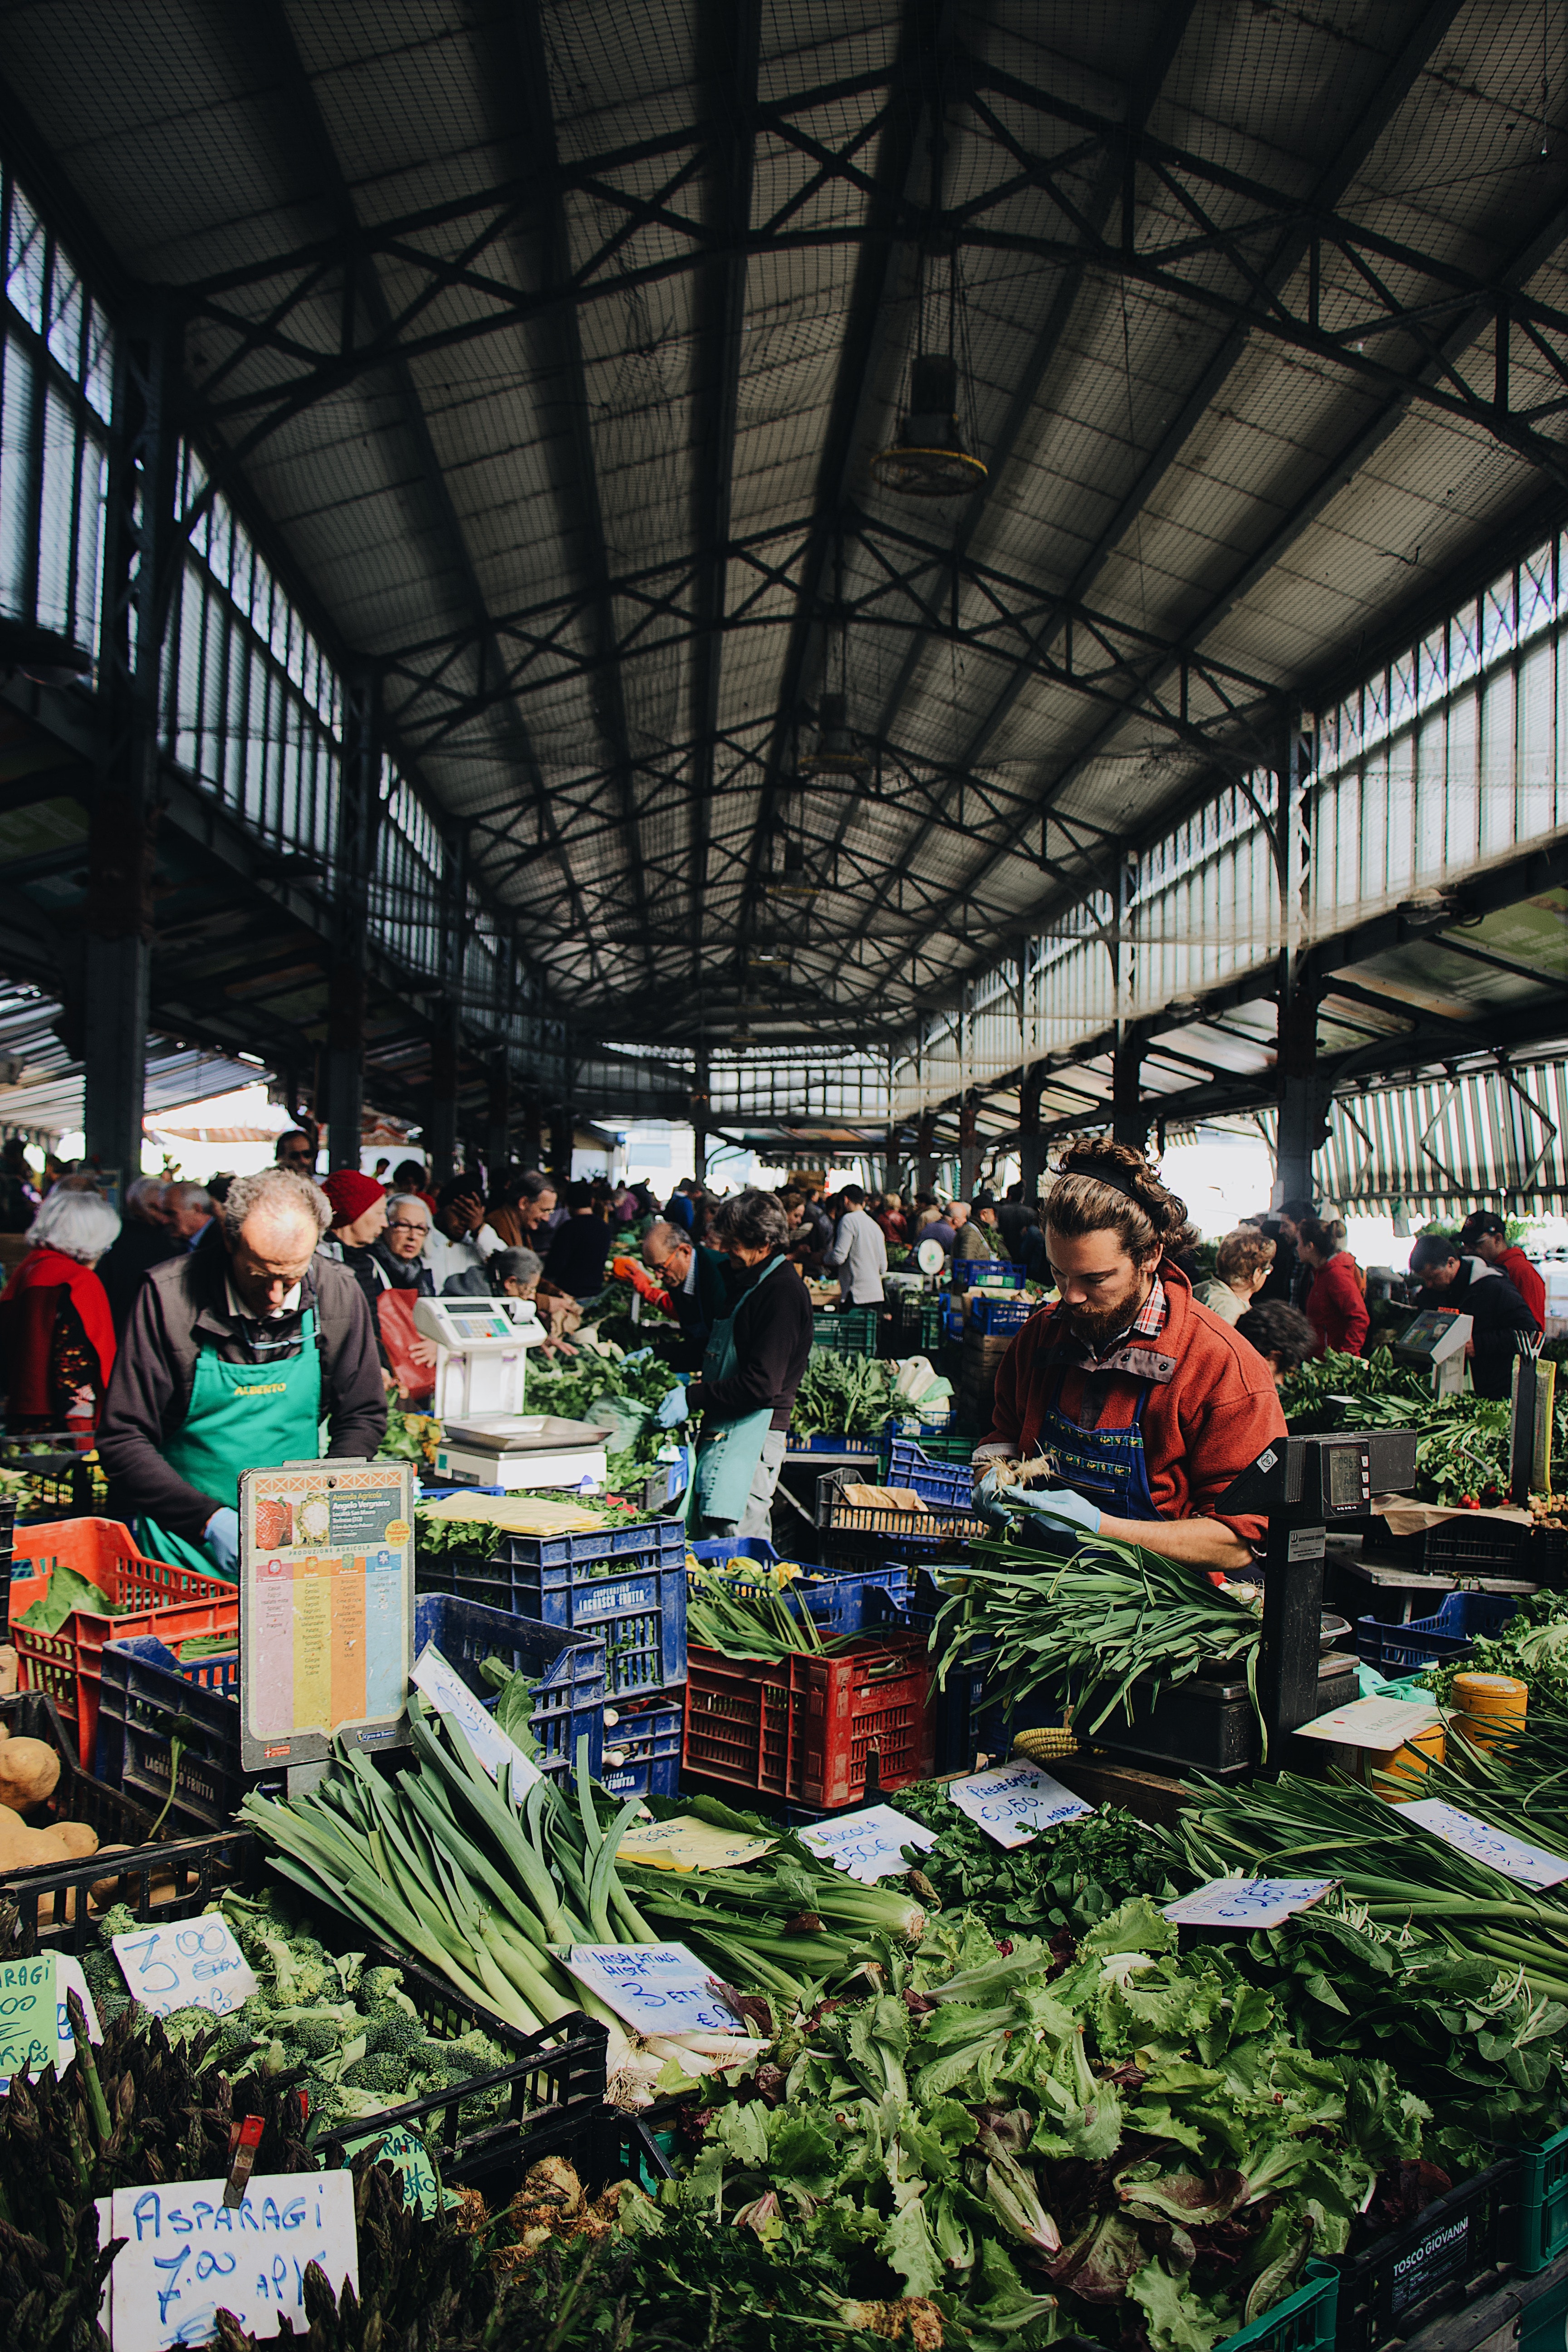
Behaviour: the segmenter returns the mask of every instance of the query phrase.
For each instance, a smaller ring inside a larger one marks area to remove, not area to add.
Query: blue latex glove
[[[679,1384],[667,1394],[657,1409],[656,1419],[660,1427],[667,1429],[676,1426],[687,1418],[689,1410],[687,1390],[684,1384]]]
[[[239,1519],[235,1508],[224,1507],[215,1513],[204,1528],[201,1540],[219,1572],[226,1575],[237,1576],[239,1565]]]
[[[1063,1488],[1032,1489],[998,1485],[994,1467],[987,1469],[973,1491],[973,1508],[995,1524],[1005,1524],[1009,1517],[1026,1514],[1053,1525],[1074,1528],[1091,1534],[1100,1531],[1101,1515],[1098,1508],[1071,1490]]]

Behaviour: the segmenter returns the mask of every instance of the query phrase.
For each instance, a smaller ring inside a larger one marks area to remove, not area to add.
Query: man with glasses
[[[310,1136],[303,1129],[292,1129],[279,1136],[275,1148],[275,1161],[280,1167],[310,1178],[314,1177],[317,1148]]]

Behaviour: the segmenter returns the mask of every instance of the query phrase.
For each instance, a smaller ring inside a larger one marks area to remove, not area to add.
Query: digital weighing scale
[[[1456,1310],[1428,1308],[1416,1315],[1393,1342],[1392,1352],[1396,1360],[1430,1371],[1435,1397],[1459,1395],[1463,1391],[1466,1363],[1465,1349],[1473,1331],[1473,1318]]]
[[[446,1483],[520,1490],[603,1486],[607,1475],[605,1441],[611,1432],[602,1425],[523,1412],[526,1353],[549,1337],[531,1302],[504,1297],[492,1299],[417,1298],[413,1319],[418,1335],[435,1341],[438,1351],[431,1413],[443,1426],[436,1460],[436,1475]]]

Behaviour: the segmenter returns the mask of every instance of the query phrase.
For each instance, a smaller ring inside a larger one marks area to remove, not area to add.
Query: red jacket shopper
[[[1320,1352],[1329,1350],[1360,1356],[1371,1326],[1369,1313],[1350,1255],[1341,1250],[1318,1265],[1305,1301],[1305,1312],[1318,1337]]]

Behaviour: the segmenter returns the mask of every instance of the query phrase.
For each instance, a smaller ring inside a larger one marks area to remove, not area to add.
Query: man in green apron
[[[805,1286],[787,1255],[789,1236],[784,1208],[773,1194],[750,1189],[717,1205],[709,1232],[711,1244],[730,1256],[733,1271],[731,1308],[711,1326],[700,1377],[688,1387],[674,1389],[658,1410],[661,1424],[671,1428],[693,1411],[702,1415],[688,1515],[689,1526],[699,1538],[731,1538],[753,1535],[771,1539],[771,1507],[785,1450],[790,1412],[813,1343],[812,1307]]]
[[[137,1528],[146,1555],[237,1580],[238,1571],[238,1480],[241,1470],[331,1455],[374,1457],[386,1429],[386,1403],[375,1336],[364,1294],[351,1272],[316,1254],[331,1212],[325,1195],[308,1177],[279,1166],[232,1184],[221,1213],[221,1246],[197,1249],[152,1271],[140,1288],[118,1356],[99,1428],[99,1450],[110,1480],[110,1512]]]

